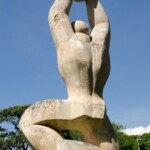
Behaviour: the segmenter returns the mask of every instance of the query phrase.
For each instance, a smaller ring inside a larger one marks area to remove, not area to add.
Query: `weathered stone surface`
[[[59,143],[61,144],[58,144],[58,150],[102,150],[98,147],[84,142],[80,142],[69,140],[64,140]]]
[[[110,30],[107,16],[101,4],[96,0],[85,0],[90,24],[92,30],[90,31],[87,25],[82,21],[76,21],[71,24],[69,20],[69,11],[73,0],[55,0],[49,14],[49,20],[50,28],[57,52],[58,66],[61,75],[66,85],[68,93],[68,100],[45,100],[37,103],[28,108],[23,115],[20,121],[20,127],[32,148],[36,150],[81,150],[117,150],[118,148],[116,137],[112,126],[107,115],[103,98],[103,89],[109,75],[110,68],[109,53]],[[64,130],[76,130],[80,132],[83,138],[83,142],[67,140],[59,133]]]
[[[74,101],[72,102],[68,100],[46,100],[36,103],[30,107],[28,109],[23,115],[20,123],[21,127],[26,126],[33,124],[37,124],[35,123],[47,120],[56,120],[54,119],[61,120],[72,120],[79,117],[80,116],[88,116],[92,118],[96,118],[100,119],[104,118],[105,106],[104,102],[102,101],[95,103],[94,103],[91,101]]]

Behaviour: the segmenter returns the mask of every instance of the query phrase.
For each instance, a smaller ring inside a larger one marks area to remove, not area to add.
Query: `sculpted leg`
[[[23,133],[25,134],[26,138],[29,142],[32,149],[35,150],[57,150],[57,146],[63,139],[57,132],[50,128],[38,125],[31,125],[31,126],[24,128],[23,129]]]
[[[83,103],[76,103],[60,100],[45,100],[47,101],[42,101],[31,106],[26,110],[22,117],[20,121],[20,126],[26,138],[29,142],[32,148],[36,150],[64,150],[60,149],[60,145],[63,146],[67,147],[67,142],[70,146],[70,142],[75,144],[74,145],[72,150],[76,150],[77,149],[73,149],[75,147],[74,146],[80,148],[78,149],[82,150],[83,145],[87,147],[90,150],[95,150],[93,149],[94,145],[96,149],[97,150],[97,148],[101,148],[103,150],[116,150],[117,148],[116,135],[115,137],[114,131],[108,118],[106,114],[101,120],[97,115],[97,118],[93,118],[94,116],[92,118],[93,111],[89,113],[92,108],[95,110],[100,108],[89,107],[85,107]],[[83,139],[83,143],[82,144],[74,141],[66,140],[59,133],[64,130],[75,130],[79,131]],[[77,104],[79,106],[78,110],[83,113],[77,114],[75,114],[76,108],[75,110]],[[71,107],[73,111],[68,111]],[[93,146],[85,144],[88,143],[93,145]],[[92,103],[88,105],[92,107]],[[91,115],[91,117],[86,115]],[[66,110],[68,110],[67,112],[66,114]],[[68,149],[63,148],[66,150]]]

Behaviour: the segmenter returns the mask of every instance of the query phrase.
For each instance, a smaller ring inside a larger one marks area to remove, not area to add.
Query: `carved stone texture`
[[[70,24],[69,17],[69,12],[72,4],[72,0],[55,0],[49,14],[49,22],[50,28],[57,52],[58,65],[59,71],[66,85],[68,93],[68,100],[47,100],[36,103],[27,109],[20,120],[20,127],[33,150],[41,150],[113,150],[117,150],[118,146],[115,134],[112,126],[107,116],[105,105],[102,95],[103,95],[103,89],[109,75],[110,68],[109,53],[110,31],[108,19],[106,14],[101,4],[98,0],[86,0],[85,2],[91,30],[88,28],[87,24],[82,21],[76,21]],[[68,140],[61,136],[60,132],[64,130],[76,130],[80,132],[83,138],[83,142]]]

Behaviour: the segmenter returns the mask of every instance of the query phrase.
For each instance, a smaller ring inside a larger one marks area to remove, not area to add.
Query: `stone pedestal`
[[[104,101],[99,101],[101,102],[94,103],[88,100],[84,102],[80,101],[62,100],[47,100],[36,103],[28,108],[23,115],[20,121],[20,126],[22,130],[30,144],[33,149],[40,150],[49,150],[47,149],[54,150],[74,150],[79,148],[79,150],[86,149],[93,150],[97,150],[104,147],[104,150],[116,150],[117,145],[115,136],[114,131],[108,118],[105,112],[105,106]],[[82,136],[84,142],[73,141],[69,140],[65,140],[60,134],[64,130],[75,130],[79,131]],[[107,149],[105,148],[107,145]]]

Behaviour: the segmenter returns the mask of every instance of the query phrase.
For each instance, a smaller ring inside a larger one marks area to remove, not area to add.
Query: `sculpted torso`
[[[87,10],[89,15],[89,19],[91,27],[91,33],[86,24],[82,21],[76,21],[71,24],[68,17],[69,13],[69,9],[71,5],[72,0],[67,0],[65,5],[61,4],[61,1],[56,1],[51,9],[49,17],[50,26],[52,35],[56,46],[57,51],[58,63],[59,70],[65,83],[67,87],[68,93],[68,99],[71,100],[77,99],[80,100],[93,100],[96,98],[102,99],[102,95],[104,86],[109,75],[110,66],[109,57],[109,39],[110,41],[109,25],[107,17],[100,3],[96,0],[86,0]],[[64,9],[61,8],[64,7]]]

